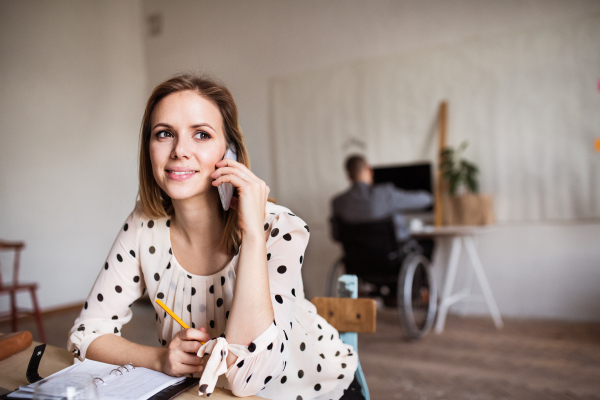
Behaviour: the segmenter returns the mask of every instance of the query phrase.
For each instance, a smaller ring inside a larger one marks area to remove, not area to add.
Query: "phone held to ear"
[[[230,182],[220,184],[218,187],[218,190],[222,205],[223,208],[226,212],[229,208],[234,191],[234,187]],[[223,158],[223,159],[227,158],[232,160],[237,161],[237,156],[235,146],[232,144],[227,146],[227,149]]]

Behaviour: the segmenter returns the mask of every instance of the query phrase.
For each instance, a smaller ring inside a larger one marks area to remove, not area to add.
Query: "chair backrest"
[[[353,224],[337,221],[337,226],[339,237],[344,249],[344,262],[347,274],[354,274],[367,281],[376,283],[380,281],[387,282],[396,278],[401,266],[402,254],[396,241],[394,224],[392,218],[379,221]]]
[[[20,254],[21,250],[25,247],[25,242],[11,242],[5,241],[0,239],[0,252],[14,251],[13,272],[12,276],[13,280],[13,285],[18,285],[18,278],[20,258]],[[4,286],[2,278],[1,269],[0,270],[0,287]]]
[[[317,313],[336,329],[341,332],[374,333],[376,330],[376,303],[374,299],[362,298],[358,299],[346,298],[316,297],[310,301],[317,307]]]

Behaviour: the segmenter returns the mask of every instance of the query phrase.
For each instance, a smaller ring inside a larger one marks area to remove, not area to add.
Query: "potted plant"
[[[457,149],[448,146],[442,150],[440,167],[444,178],[447,182],[448,194],[445,198],[444,212],[446,225],[485,225],[493,222],[492,200],[491,196],[478,194],[479,188],[478,174],[479,170],[475,164],[465,159],[463,155],[468,144],[465,140]]]

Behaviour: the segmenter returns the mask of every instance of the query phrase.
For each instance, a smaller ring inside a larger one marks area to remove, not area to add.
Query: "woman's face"
[[[183,200],[207,194],[214,190],[210,176],[215,169],[215,163],[222,159],[226,149],[226,142],[222,117],[218,108],[210,101],[192,91],[181,91],[169,95],[164,98],[155,106],[151,118],[151,134],[149,150],[154,178],[160,187],[174,200]]]

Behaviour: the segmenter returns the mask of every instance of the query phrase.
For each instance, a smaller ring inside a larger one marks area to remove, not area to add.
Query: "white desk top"
[[[411,237],[420,238],[429,237],[452,236],[470,236],[484,234],[494,229],[489,225],[487,226],[445,226],[439,227],[429,226],[425,226],[420,230],[411,230],[410,233]]]

